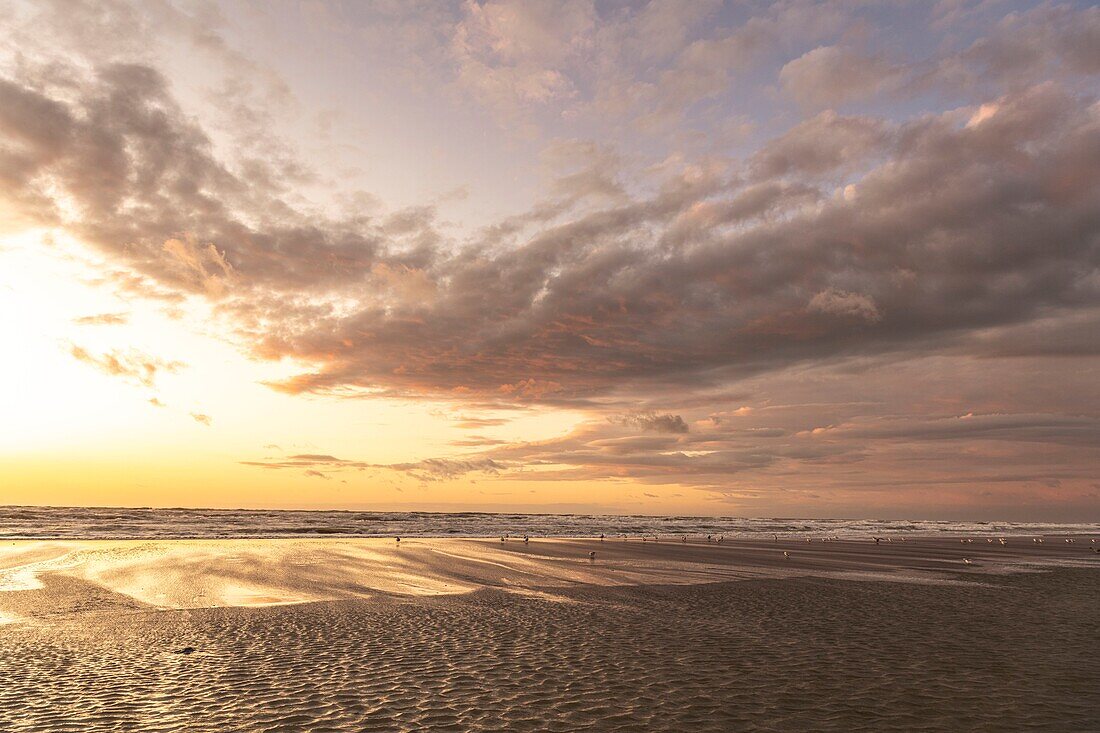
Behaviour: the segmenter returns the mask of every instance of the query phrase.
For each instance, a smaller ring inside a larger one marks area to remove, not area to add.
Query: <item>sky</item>
[[[567,0],[173,2],[8,0],[0,14],[0,504],[245,507],[1100,521],[1100,9],[1093,4],[986,0],[774,2]]]

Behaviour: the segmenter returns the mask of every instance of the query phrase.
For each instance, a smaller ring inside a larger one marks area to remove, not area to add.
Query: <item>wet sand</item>
[[[1010,538],[1007,546],[949,538],[875,544],[869,541],[652,541],[594,540],[402,540],[286,540],[19,542],[0,545],[0,731],[505,730],[886,730],[1100,730],[1100,556],[1088,540]]]

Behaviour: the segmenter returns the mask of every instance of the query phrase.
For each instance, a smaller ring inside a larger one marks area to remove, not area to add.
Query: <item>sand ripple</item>
[[[809,577],[688,586],[555,588],[569,603],[489,589],[455,596],[337,600],[278,607],[156,610],[74,579],[47,579],[43,590],[21,592],[32,621],[0,626],[0,730],[21,733],[44,731],[658,731],[851,731],[1100,730],[1100,615],[1100,573],[1067,569],[954,585],[871,583]],[[43,615],[42,598],[86,597],[86,606],[59,616]]]

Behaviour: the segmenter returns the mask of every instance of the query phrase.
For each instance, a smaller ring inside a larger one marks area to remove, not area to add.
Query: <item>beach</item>
[[[1100,729],[1100,557],[1089,537],[1006,538],[1006,543],[956,537],[825,541],[821,538],[742,539],[668,536],[592,539],[358,539],[9,541],[0,546],[0,731],[40,731],[679,730],[708,731],[769,730],[1024,730],[1083,731]]]

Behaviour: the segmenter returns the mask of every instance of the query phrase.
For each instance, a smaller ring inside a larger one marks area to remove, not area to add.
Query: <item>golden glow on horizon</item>
[[[430,507],[640,503],[639,488],[613,481],[557,484],[547,493],[548,483],[470,475],[426,484],[406,474],[384,468],[335,471],[326,481],[297,470],[273,470],[240,464],[245,460],[275,460],[288,455],[317,453],[370,464],[412,463],[433,456],[463,454],[451,443],[474,434],[501,441],[539,441],[566,434],[585,417],[576,411],[530,410],[480,415],[508,420],[471,431],[454,427],[470,410],[432,402],[294,397],[274,392],[261,383],[294,374],[296,365],[252,360],[230,344],[204,302],[168,303],[124,295],[99,281],[109,269],[60,231],[36,231],[0,238],[0,340],[19,346],[0,362],[0,379],[7,387],[0,396],[0,474],[5,478],[1,503],[310,507]],[[148,381],[109,374],[72,356],[74,346],[94,356],[132,353],[136,343],[149,358],[181,365],[173,371],[161,368]],[[77,319],[103,314],[123,314],[125,323],[82,326]],[[191,413],[210,416],[209,426],[198,422]]]

